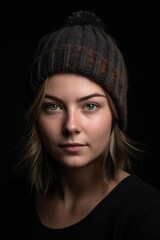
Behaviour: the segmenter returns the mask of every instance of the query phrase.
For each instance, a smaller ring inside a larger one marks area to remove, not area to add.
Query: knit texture
[[[127,78],[126,69],[123,57],[114,39],[105,31],[105,25],[99,17],[92,13],[85,11],[78,11],[80,12],[73,13],[67,20],[65,25],[59,30],[49,34],[42,38],[39,44],[33,61],[31,79],[27,96],[27,107],[31,104],[41,84],[50,76],[56,73],[73,73],[80,74],[94,81],[106,89],[114,103],[118,113],[119,125],[122,130],[125,130],[127,122]]]

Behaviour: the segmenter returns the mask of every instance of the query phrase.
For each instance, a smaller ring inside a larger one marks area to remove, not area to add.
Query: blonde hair
[[[41,139],[37,125],[37,121],[40,110],[44,97],[47,84],[47,79],[41,86],[38,91],[33,103],[27,111],[24,117],[26,125],[25,129],[25,133],[23,138],[21,142],[21,149],[19,161],[17,167],[21,169],[25,169],[27,173],[32,186],[38,194],[46,194],[49,192],[50,188],[54,186],[54,182],[56,179],[56,161],[50,161],[50,157],[45,148]],[[97,163],[100,175],[102,182],[106,182],[110,180],[114,180],[117,176],[119,169],[124,170],[131,171],[131,167],[130,156],[135,154],[138,149],[133,145],[133,140],[129,139],[121,129],[118,124],[118,115],[116,109],[110,96],[106,93],[109,105],[113,116],[112,129],[109,141],[105,150],[98,159]]]

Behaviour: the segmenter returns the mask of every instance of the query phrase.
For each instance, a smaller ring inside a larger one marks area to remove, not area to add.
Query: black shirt
[[[92,240],[160,240],[160,191],[159,191],[143,181],[137,175],[130,175],[119,183],[88,215],[80,221],[68,227],[59,229],[50,229],[43,225],[39,220],[34,207],[34,202],[31,195],[29,186],[23,182],[13,183],[8,187],[3,190],[3,195],[1,200],[0,211],[1,209],[0,217],[2,221],[0,234],[4,233],[0,238],[2,240],[16,239],[27,240],[87,240],[85,239]]]

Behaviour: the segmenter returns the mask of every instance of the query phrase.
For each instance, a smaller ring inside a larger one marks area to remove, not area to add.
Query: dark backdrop
[[[157,110],[156,93],[156,82],[158,75],[157,71],[158,67],[157,44],[158,46],[158,18],[159,10],[157,4],[153,3],[133,3],[130,1],[122,5],[113,1],[112,3],[105,1],[95,3],[87,1],[57,1],[12,2],[0,1],[0,37],[1,41],[0,48],[0,56],[1,60],[0,69],[0,88],[1,136],[0,183],[3,184],[11,180],[17,176],[13,170],[14,162],[17,157],[17,152],[16,147],[23,129],[22,117],[23,111],[23,105],[25,90],[25,84],[29,77],[31,61],[39,39],[45,34],[60,27],[63,23],[65,18],[73,11],[83,9],[95,11],[98,15],[104,19],[108,26],[108,29],[116,40],[125,58],[128,71],[129,84],[128,107],[128,134],[137,141],[142,142],[145,149],[145,153],[142,160],[135,163],[134,171],[146,181],[160,189],[160,183],[159,170],[160,164],[157,156],[156,139],[157,130],[156,123]]]

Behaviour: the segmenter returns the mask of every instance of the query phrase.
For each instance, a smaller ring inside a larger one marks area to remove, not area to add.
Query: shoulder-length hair
[[[56,172],[57,162],[50,159],[52,158],[46,150],[43,144],[39,131],[37,122],[40,111],[44,97],[47,84],[47,79],[41,86],[32,104],[27,110],[24,117],[25,123],[25,129],[24,134],[21,141],[21,148],[20,155],[17,167],[24,169],[27,174],[27,178],[31,181],[31,185],[37,194],[47,194],[54,186],[55,181],[57,176]],[[108,94],[104,88],[108,101],[112,114],[112,128],[110,138],[108,142],[107,146],[105,150],[97,160],[98,169],[99,173],[102,183],[106,183],[117,178],[119,170],[125,170],[128,172],[132,172],[131,166],[131,162],[132,156],[137,156],[137,151],[140,151],[136,146],[134,141],[127,136],[124,131],[121,130],[118,123],[118,115],[116,109],[112,100],[109,94]]]

